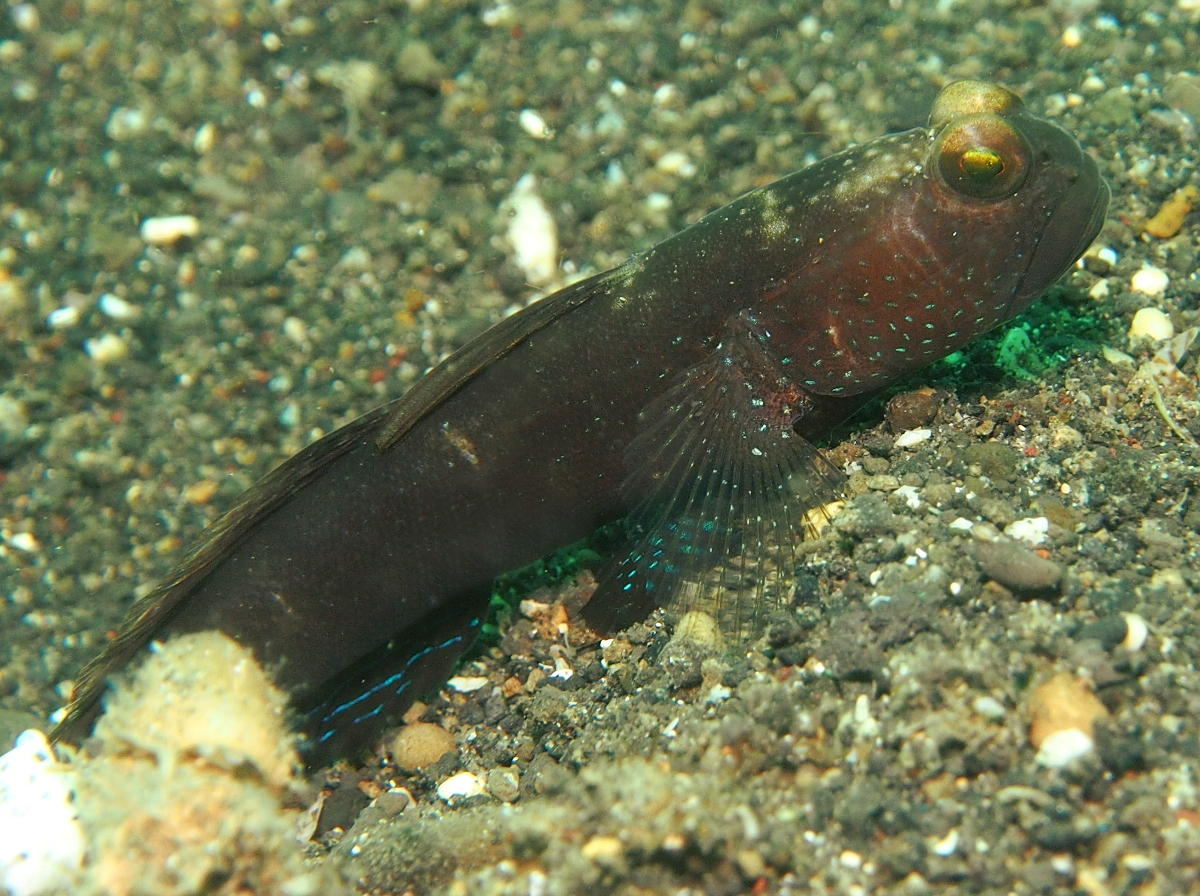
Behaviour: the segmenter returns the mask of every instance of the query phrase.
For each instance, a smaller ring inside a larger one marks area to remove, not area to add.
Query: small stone
[[[455,676],[447,681],[447,686],[460,693],[471,693],[479,690],[488,685],[490,681],[487,677],[481,676]]]
[[[1175,192],[1160,208],[1156,214],[1145,223],[1143,230],[1155,238],[1168,239],[1179,233],[1186,217],[1200,196],[1200,190],[1189,184]]]
[[[214,496],[218,488],[218,483],[210,478],[192,483],[184,489],[184,496],[187,501],[194,504],[203,505],[209,503]]]
[[[1039,545],[1045,541],[1049,528],[1049,520],[1045,517],[1036,517],[1017,520],[1007,525],[1004,529],[1004,533],[1015,540],[1021,541],[1032,546]]]
[[[894,443],[895,447],[900,448],[909,448],[926,441],[930,439],[932,435],[931,429],[919,428],[904,431],[897,437]]]
[[[942,402],[935,391],[927,389],[898,394],[889,400],[885,413],[888,426],[894,434],[923,427],[932,422],[940,408]]]
[[[391,751],[394,761],[399,767],[407,769],[420,769],[432,766],[447,753],[457,752],[457,743],[453,734],[436,724],[421,722],[414,722],[400,729],[391,741]]]
[[[473,773],[467,772],[462,772],[448,778],[437,787],[437,796],[448,803],[464,800],[485,793],[486,789],[483,780]]]
[[[488,771],[486,782],[486,790],[497,798],[505,802],[513,802],[519,797],[519,774],[515,768],[494,768]]]
[[[118,361],[128,356],[128,346],[124,339],[115,334],[107,333],[98,337],[86,340],[84,346],[86,352],[93,360],[102,365]]]
[[[1082,445],[1084,440],[1082,433],[1075,429],[1065,424],[1061,424],[1054,427],[1051,431],[1051,447],[1058,449],[1069,449],[1078,447]]]
[[[1034,747],[1041,748],[1051,736],[1075,729],[1092,741],[1095,720],[1109,716],[1106,708],[1083,682],[1070,672],[1060,672],[1031,692],[1027,705],[1031,719],[1030,730],[1030,741]],[[1072,745],[1082,748],[1082,740],[1073,736],[1062,740],[1051,749],[1064,752],[1066,747]]]
[[[1079,729],[1072,728],[1057,732],[1047,737],[1039,749],[1036,759],[1039,764],[1052,768],[1063,768],[1074,760],[1090,753],[1095,748],[1094,739]]]
[[[1136,613],[1124,613],[1123,618],[1126,624],[1126,635],[1119,645],[1130,651],[1138,651],[1143,648],[1148,637],[1148,626],[1145,620]]]
[[[1156,298],[1160,297],[1164,294],[1169,283],[1169,277],[1166,272],[1154,266],[1147,264],[1143,264],[1142,268],[1134,274],[1129,285],[1133,291]]]
[[[1057,564],[1041,557],[1013,541],[1000,540],[989,542],[980,542],[976,548],[976,557],[985,575],[999,584],[1026,597],[1036,597],[1057,593],[1063,574],[1062,568]]]
[[[624,860],[624,846],[618,837],[611,836],[595,836],[588,840],[580,849],[583,856],[598,865],[610,868],[619,866]]]
[[[144,220],[141,225],[140,232],[141,239],[145,242],[154,245],[171,245],[185,238],[194,238],[199,234],[200,224],[199,219],[192,215],[171,215],[169,216],[151,217]]]
[[[536,139],[547,139],[553,136],[553,132],[549,127],[542,116],[535,110],[526,107],[518,114],[518,123],[525,132]]]
[[[105,293],[100,296],[98,304],[102,313],[114,320],[121,321],[133,320],[141,314],[141,308],[111,293]]]
[[[507,229],[508,240],[513,249],[515,263],[532,286],[545,286],[554,280],[558,270],[558,244],[556,223],[537,191],[537,182],[533,175],[527,174],[519,179],[505,202],[511,215]]]
[[[1175,334],[1174,327],[1168,315],[1156,308],[1145,307],[1137,311],[1133,317],[1128,332],[1128,337],[1132,343],[1143,340],[1162,341],[1172,338]]]
[[[1007,715],[1007,711],[1003,704],[991,696],[983,695],[974,700],[972,704],[972,709],[978,714],[991,721],[1000,722],[1004,720]]]

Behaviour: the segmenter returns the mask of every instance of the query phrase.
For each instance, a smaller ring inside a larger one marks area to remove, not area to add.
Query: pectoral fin
[[[606,632],[638,620],[660,605],[681,612],[700,608],[716,617],[727,632],[756,633],[767,611],[788,602],[799,558],[795,547],[809,528],[809,512],[840,498],[844,476],[810,443],[797,434],[794,427],[812,407],[811,397],[787,378],[786,367],[771,356],[768,337],[745,312],[730,323],[726,336],[708,359],[682,373],[674,385],[640,414],[641,430],[624,454],[629,474],[624,487],[633,549],[605,573],[585,612],[590,624]]]

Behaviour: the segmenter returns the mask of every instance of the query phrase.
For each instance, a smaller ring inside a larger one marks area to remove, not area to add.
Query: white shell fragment
[[[147,243],[154,245],[170,245],[184,238],[195,238],[199,233],[200,220],[192,215],[170,215],[172,216],[151,217],[144,220],[141,225],[140,232],[141,239]]]
[[[137,306],[111,293],[105,293],[100,296],[98,303],[100,310],[111,319],[119,321],[126,321],[131,320],[139,316],[141,309]]]
[[[1144,264],[1133,276],[1130,284],[1132,291],[1158,298],[1164,294],[1169,283],[1169,277],[1166,272],[1154,266],[1148,264]]]
[[[97,363],[106,364],[118,361],[126,357],[128,353],[128,345],[120,336],[110,333],[106,333],[95,338],[87,339],[84,344],[85,351]]]
[[[553,131],[538,112],[530,108],[525,108],[519,113],[518,122],[525,132],[536,139],[547,139],[553,136]]]
[[[1128,333],[1129,339],[1135,341],[1142,339],[1151,339],[1157,341],[1162,341],[1172,338],[1175,334],[1174,327],[1168,315],[1157,308],[1145,307],[1137,311],[1132,318]]]
[[[921,443],[931,438],[932,432],[930,429],[922,428],[905,431],[896,437],[894,445],[899,448],[907,448]]]
[[[1045,541],[1049,528],[1049,520],[1045,517],[1036,517],[1017,520],[1005,527],[1004,532],[1009,537],[1026,543],[1032,546],[1038,545]]]
[[[557,228],[554,220],[537,191],[537,184],[534,175],[526,174],[519,179],[505,202],[511,213],[507,230],[507,237],[513,249],[515,262],[531,285],[542,286],[549,284],[556,276],[558,264]]]
[[[1124,613],[1123,617],[1126,624],[1126,636],[1119,645],[1131,651],[1140,651],[1144,646],[1148,637],[1148,626],[1145,620],[1135,613]]]
[[[467,772],[461,772],[450,777],[440,784],[437,789],[437,796],[448,803],[482,794],[486,789],[483,780],[473,773]]]
[[[470,693],[481,689],[489,684],[489,678],[482,676],[456,676],[451,678],[447,682],[447,686],[460,693]]]
[[[1039,764],[1052,768],[1062,768],[1075,759],[1085,755],[1094,749],[1094,741],[1090,736],[1078,728],[1071,728],[1052,733],[1043,742],[1035,758]]]
[[[0,757],[0,888],[16,896],[38,896],[72,889],[75,874],[82,866],[84,855],[84,836],[73,807],[73,775],[58,763],[44,735],[32,728],[19,735],[12,750]]]

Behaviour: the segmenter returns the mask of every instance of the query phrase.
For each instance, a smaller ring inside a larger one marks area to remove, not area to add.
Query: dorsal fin
[[[393,404],[390,414],[380,427],[375,443],[379,452],[386,452],[399,442],[413,426],[486,367],[503,357],[527,338],[587,301],[624,269],[624,265],[610,271],[582,280],[551,295],[504,319],[471,341],[432,369],[414,384],[402,401]]]

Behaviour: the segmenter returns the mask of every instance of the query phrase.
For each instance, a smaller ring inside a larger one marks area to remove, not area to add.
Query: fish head
[[[777,356],[787,358],[797,382],[812,394],[853,395],[883,386],[905,373],[943,357],[1022,312],[1081,255],[1102,227],[1110,195],[1097,164],[1066,130],[1029,112],[1019,97],[1002,87],[978,81],[960,81],[945,88],[935,102],[928,127],[892,134],[846,150],[775,186],[767,199],[781,207],[789,189],[797,209],[791,234],[799,249],[763,296],[762,308]]]
[[[1031,114],[1017,95],[998,85],[968,79],[945,87],[934,103],[928,128],[932,136],[927,163],[929,193],[940,215],[959,222],[971,237],[972,259],[979,274],[998,276],[1002,270],[1018,275],[997,281],[1008,285],[1007,294],[996,297],[994,323],[1005,322],[1023,311],[1076,261],[1097,236],[1103,224],[1111,194],[1095,160],[1084,151],[1073,136],[1058,125]]]

